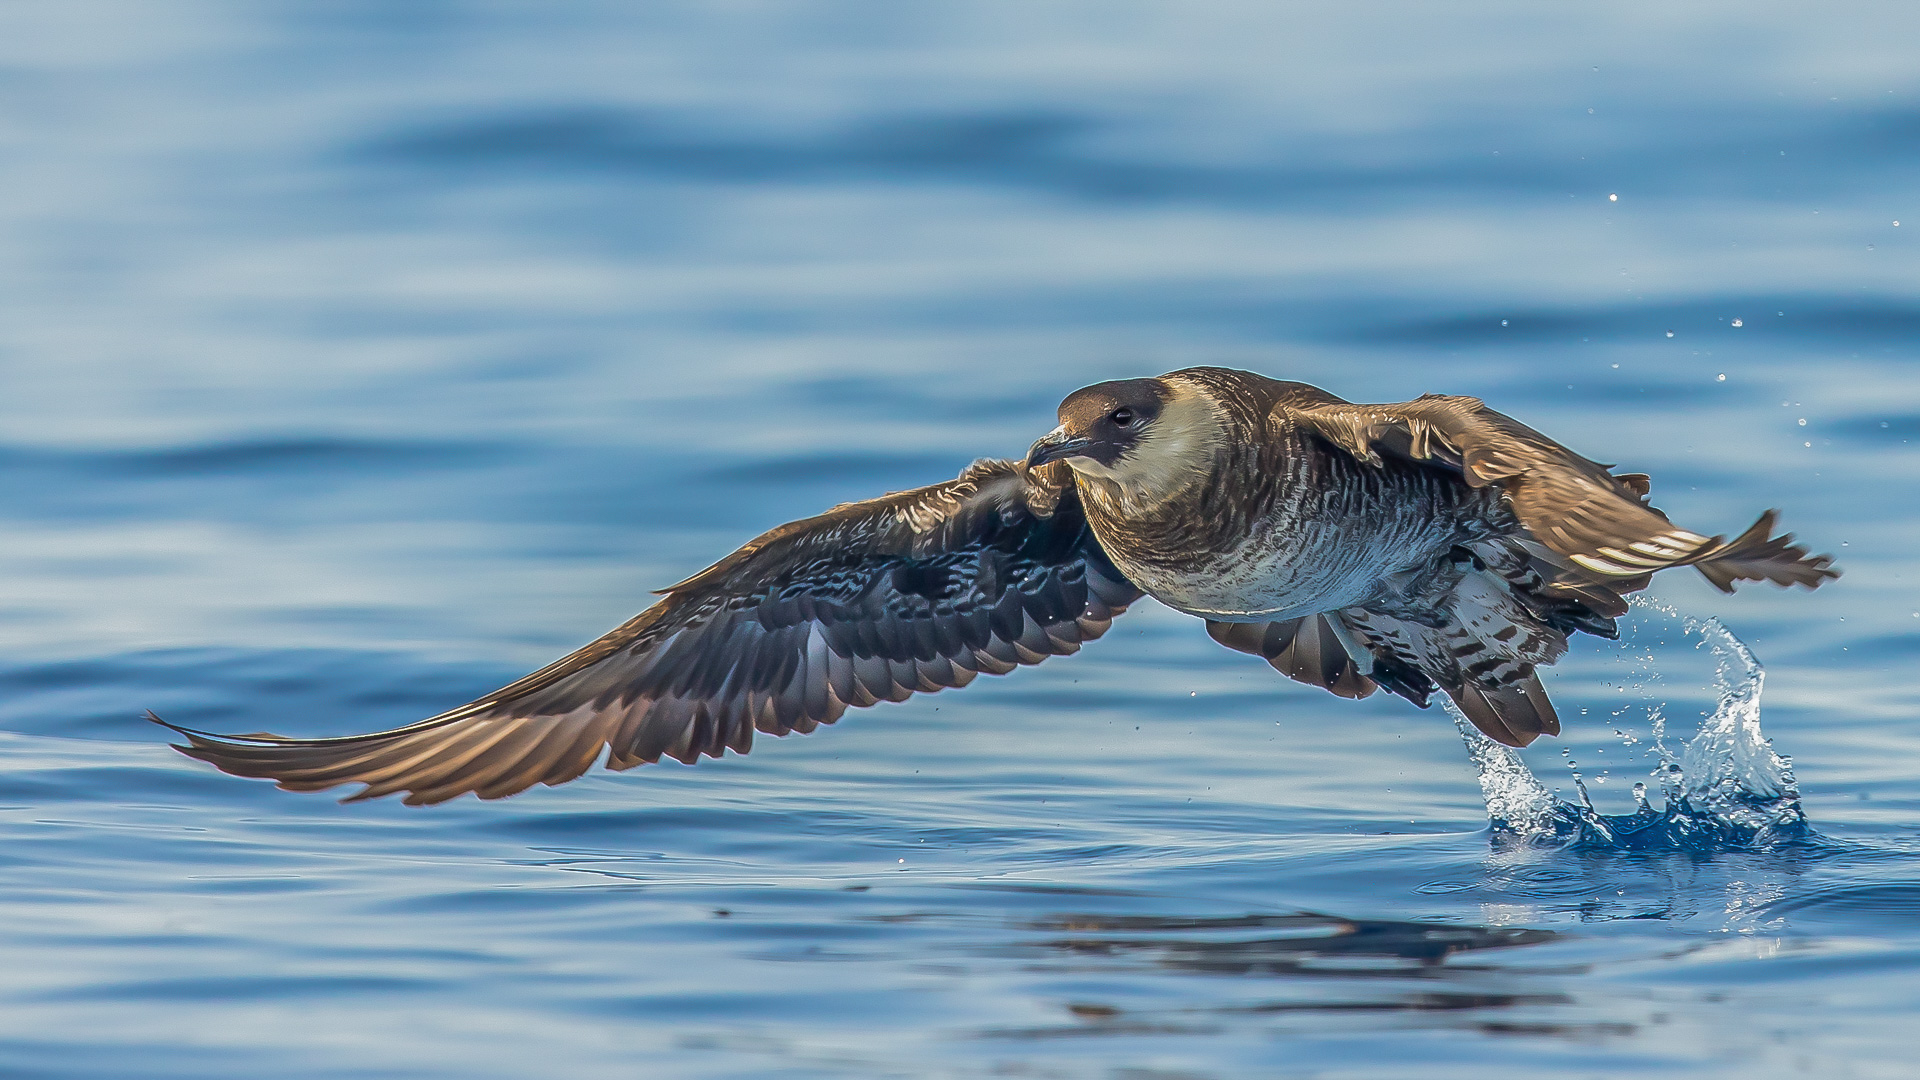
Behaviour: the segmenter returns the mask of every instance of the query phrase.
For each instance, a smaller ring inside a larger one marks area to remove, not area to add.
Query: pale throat
[[[1135,514],[1159,506],[1207,478],[1226,436],[1224,419],[1215,405],[1191,389],[1179,388],[1137,443],[1110,466],[1082,456],[1068,459],[1083,494],[1110,513]]]

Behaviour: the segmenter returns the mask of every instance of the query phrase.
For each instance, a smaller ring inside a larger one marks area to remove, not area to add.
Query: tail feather
[[[1561,729],[1557,714],[1537,675],[1530,674],[1524,679],[1503,687],[1488,687],[1473,683],[1445,687],[1449,695],[1473,724],[1490,738],[1509,746],[1525,747],[1542,734],[1558,735]]]
[[[1781,586],[1799,585],[1811,589],[1840,576],[1829,555],[1811,555],[1807,547],[1793,543],[1793,533],[1771,536],[1778,517],[1778,510],[1769,509],[1747,530],[1732,541],[1718,544],[1695,562],[1696,569],[1722,592],[1732,593],[1737,580],[1765,580]]]
[[[1543,734],[1559,734],[1561,722],[1535,670],[1564,655],[1568,634],[1579,629],[1611,635],[1614,623],[1575,598],[1554,592],[1544,573],[1522,548],[1498,543],[1476,546],[1419,581],[1410,582],[1401,609],[1377,607],[1345,609],[1336,616],[1376,657],[1372,679],[1391,691],[1424,704],[1426,692],[1441,688],[1483,733],[1509,746],[1524,746]],[[1401,690],[1407,682],[1420,691],[1417,697]]]
[[[1564,637],[1550,626],[1533,621],[1528,633],[1510,632],[1521,620],[1496,627],[1485,623],[1470,629],[1456,620],[1439,628],[1351,608],[1340,615],[1375,654],[1373,682],[1424,707],[1432,690],[1443,690],[1475,726],[1498,742],[1517,747],[1527,745],[1542,734],[1556,735],[1561,731],[1557,713],[1536,671],[1536,663],[1548,663],[1564,649]]]

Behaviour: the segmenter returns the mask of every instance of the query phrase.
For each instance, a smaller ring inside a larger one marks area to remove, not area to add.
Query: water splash
[[[1811,836],[1789,759],[1777,753],[1761,731],[1759,710],[1765,671],[1749,649],[1717,620],[1681,620],[1686,632],[1715,657],[1716,706],[1678,756],[1667,746],[1664,704],[1653,705],[1649,714],[1664,806],[1657,809],[1648,801],[1645,783],[1634,784],[1635,811],[1611,816],[1595,809],[1580,773],[1572,773],[1581,802],[1560,800],[1528,767],[1517,752],[1482,735],[1450,702],[1446,703],[1477,770],[1497,842],[1607,850],[1710,852],[1731,849],[1766,849],[1803,841]]]

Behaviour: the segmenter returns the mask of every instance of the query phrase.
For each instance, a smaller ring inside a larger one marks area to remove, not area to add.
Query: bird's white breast
[[[1378,593],[1385,578],[1428,562],[1453,543],[1453,528],[1424,515],[1404,514],[1368,521],[1330,521],[1280,510],[1254,527],[1243,544],[1195,566],[1180,569],[1133,564],[1118,556],[1115,563],[1140,588],[1174,609],[1216,621],[1233,622],[1277,621],[1359,605]]]

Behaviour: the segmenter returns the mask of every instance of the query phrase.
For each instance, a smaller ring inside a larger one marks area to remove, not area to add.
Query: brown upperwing
[[[1141,594],[1114,568],[1087,528],[1065,467],[1028,471],[1013,462],[981,461],[953,481],[852,504],[771,531],[665,593],[660,602],[590,645],[498,691],[438,716],[399,729],[341,738],[291,739],[268,734],[219,736],[160,722],[188,737],[181,751],[236,775],[273,778],[285,789],[309,792],[355,781],[368,785],[347,801],[405,792],[408,805],[434,804],[471,792],[489,800],[579,777],[610,746],[607,767],[618,770],[669,756],[686,763],[749,749],[755,731],[779,736],[834,722],[846,709],[967,684],[980,672],[996,674],[1080,649]]]
[[[1281,418],[1301,425],[1361,460],[1379,464],[1382,454],[1447,467],[1471,486],[1499,485],[1518,520],[1547,551],[1542,553],[1563,570],[1563,587],[1577,592],[1581,578],[1624,592],[1640,587],[1653,571],[1690,564],[1725,593],[1741,578],[1814,588],[1839,574],[1828,555],[1811,555],[1789,535],[1771,536],[1778,512],[1769,509],[1748,530],[1731,541],[1675,527],[1644,499],[1651,486],[1644,474],[1615,474],[1472,397],[1428,395],[1400,404],[1313,403],[1299,407],[1279,406]]]

